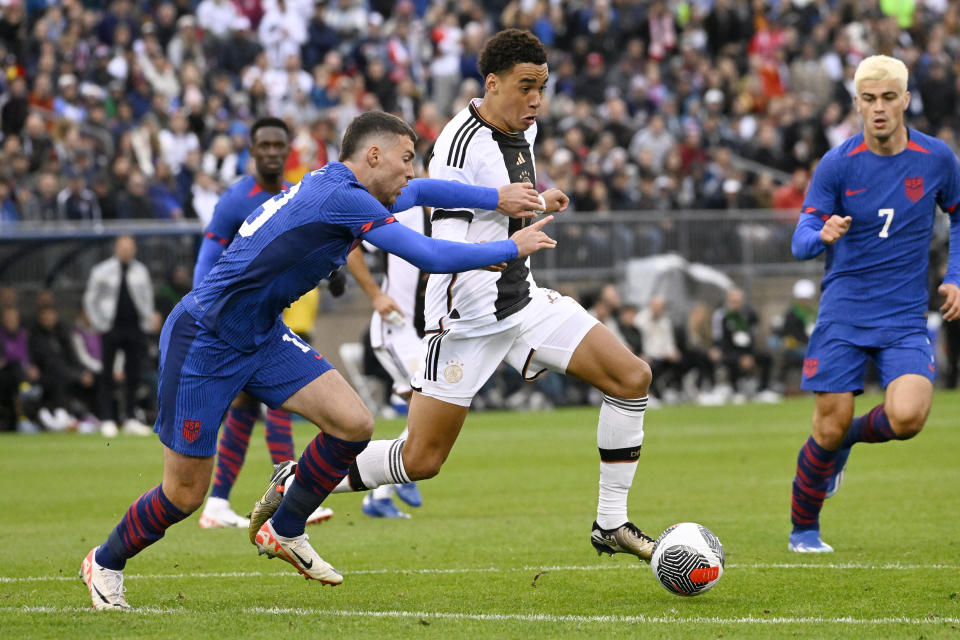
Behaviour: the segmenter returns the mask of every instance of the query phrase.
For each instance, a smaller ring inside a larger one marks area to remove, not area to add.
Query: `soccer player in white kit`
[[[356,491],[434,477],[449,454],[466,417],[472,398],[503,360],[532,380],[549,369],[585,380],[603,393],[597,432],[600,461],[599,501],[589,540],[598,553],[629,553],[649,562],[654,541],[627,519],[627,500],[643,441],[643,421],[651,375],[651,369],[573,299],[535,285],[527,260],[512,260],[499,272],[480,270],[430,277],[426,297],[426,355],[414,379],[406,439],[372,441],[359,456],[335,491]],[[548,79],[547,57],[541,41],[528,32],[512,29],[495,34],[485,45],[478,64],[487,92],[453,117],[436,140],[430,176],[491,187],[508,182],[536,183],[533,147],[542,94]],[[433,237],[474,243],[504,239],[524,223],[492,211],[473,209],[437,209],[432,214]],[[540,194],[545,213],[565,210],[570,199],[556,188]]]
[[[370,340],[374,355],[392,380],[392,393],[408,402],[412,393],[411,378],[424,358],[424,303],[428,274],[406,261],[392,254],[386,253],[385,276],[381,287],[374,281],[362,252],[377,250],[371,244],[363,243],[348,255],[347,267],[370,300],[374,308],[370,322]],[[416,507],[422,506],[422,497],[414,481],[400,485],[380,485],[365,496],[362,505],[363,512],[372,517],[409,518],[409,514],[399,510],[392,500],[394,493],[409,506]],[[431,208],[418,206],[394,215],[397,222],[427,236],[431,235]],[[424,155],[425,166],[432,156],[432,147]],[[405,439],[408,433],[405,429],[398,439]],[[419,177],[428,177],[425,170]]]

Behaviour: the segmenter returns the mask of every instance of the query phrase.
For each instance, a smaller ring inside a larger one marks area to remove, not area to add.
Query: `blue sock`
[[[898,439],[890,424],[889,419],[884,410],[884,404],[879,404],[866,414],[854,418],[846,434],[841,447],[847,448],[858,442],[875,443],[885,442],[894,439]]]
[[[190,515],[179,510],[163,493],[162,486],[158,485],[138,498],[129,508],[121,520],[111,533],[105,543],[99,546],[95,557],[98,564],[103,567],[114,570],[122,570],[127,560],[163,537],[166,529]]]
[[[346,475],[350,466],[367,445],[369,440],[357,442],[342,440],[321,432],[303,452],[297,465],[295,481],[286,489],[280,506],[271,519],[275,531],[280,535],[286,537],[294,537],[304,534],[306,520],[312,512],[316,510],[327,496]]]

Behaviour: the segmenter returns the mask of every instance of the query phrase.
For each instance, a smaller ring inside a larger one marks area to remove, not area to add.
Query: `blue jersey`
[[[960,229],[957,219],[957,207],[960,202],[960,165],[949,147],[938,139],[908,128],[909,144],[903,152],[890,156],[876,155],[868,149],[862,131],[827,153],[817,167],[806,195],[801,215],[793,239],[793,253],[799,259],[809,259],[827,250],[818,323],[832,322],[861,327],[910,327],[923,323],[928,304],[928,257],[937,204],[951,215],[951,258],[946,281],[960,284],[960,265],[956,259]],[[823,224],[834,214],[853,218],[848,232],[831,246],[825,245],[818,236]]]
[[[249,214],[275,195],[264,190],[251,174],[242,178],[229,187],[222,195],[216,205],[204,236],[206,240],[221,245],[219,253],[210,246],[204,248],[195,268],[194,283],[199,284],[213,266],[220,254],[230,243]],[[282,190],[287,190],[292,185],[284,180]]]
[[[411,181],[389,211],[368,192],[346,165],[336,162],[312,172],[291,188],[267,201],[245,219],[233,241],[201,283],[183,298],[182,305],[199,323],[237,349],[252,350],[264,342],[277,325],[280,312],[344,263],[349,252],[360,240],[360,236],[395,221],[390,211],[402,211],[419,204],[450,206],[456,201],[467,207],[497,207],[497,190],[449,182],[424,179]],[[509,241],[506,245],[488,248],[516,256],[516,245]],[[497,257],[469,268],[501,261],[504,257]],[[483,250],[463,252],[475,259]],[[452,264],[464,257],[443,258]]]

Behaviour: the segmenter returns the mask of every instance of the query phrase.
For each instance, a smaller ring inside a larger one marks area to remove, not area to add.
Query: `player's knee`
[[[918,412],[903,412],[903,413],[891,415],[888,412],[888,417],[892,428],[898,439],[904,440],[909,439],[917,435],[923,428],[925,424],[926,414]]]
[[[849,423],[845,424],[838,420],[825,419],[817,422],[814,426],[814,440],[821,446],[828,450],[835,450],[840,447],[844,439]]]
[[[369,440],[372,436],[374,429],[374,419],[371,413],[364,406],[362,410],[357,412],[340,425],[343,439],[351,441],[356,441]]]
[[[615,382],[616,391],[612,395],[622,398],[638,398],[647,395],[652,379],[652,373],[649,365],[643,360],[639,358],[634,358],[631,366],[618,373]]]
[[[164,492],[168,499],[181,511],[187,514],[192,513],[200,508],[203,504],[207,491],[208,486],[201,486],[198,484],[192,484],[178,483],[170,490],[165,487]]]
[[[434,477],[439,474],[441,468],[445,460],[445,456],[431,452],[426,452],[428,453],[411,456],[404,455],[403,461],[405,473],[410,480],[424,480]]]

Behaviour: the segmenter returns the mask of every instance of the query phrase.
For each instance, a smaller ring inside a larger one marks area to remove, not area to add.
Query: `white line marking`
[[[876,625],[904,624],[909,625],[960,624],[960,618],[941,617],[913,618],[902,616],[878,618],[828,617],[771,617],[767,618],[748,616],[724,618],[695,616],[690,617],[648,616],[599,616],[532,614],[477,614],[444,612],[335,610],[298,608],[253,607],[243,609],[243,613],[277,616],[289,615],[300,616],[323,616],[385,618],[407,618],[488,621],[499,622],[597,623],[702,624],[772,625],[779,624],[843,624]],[[25,606],[21,607],[1,607],[0,613],[35,613],[52,614],[61,613],[72,614],[94,612],[90,607]],[[105,614],[114,615],[146,614],[161,615],[195,613],[188,609],[182,608],[136,607],[132,610]]]
[[[350,571],[342,571],[343,575],[423,575],[557,571],[572,571],[645,570],[649,565],[641,564],[608,564],[604,565],[497,567],[458,568],[436,569],[374,569]],[[883,564],[837,563],[808,564],[798,563],[731,563],[726,565],[726,569],[755,570],[778,569],[900,571],[948,570],[960,572],[960,565],[934,564],[912,564],[890,563]],[[207,579],[277,577],[301,577],[293,571],[267,572],[238,572],[205,572],[170,574],[125,574],[125,580]],[[0,583],[17,583],[79,580],[76,576],[67,575],[40,576],[0,576]]]

